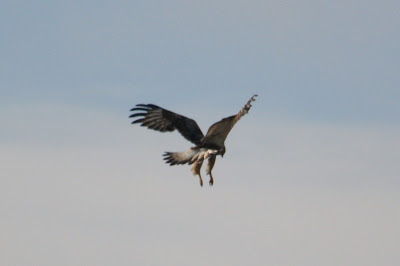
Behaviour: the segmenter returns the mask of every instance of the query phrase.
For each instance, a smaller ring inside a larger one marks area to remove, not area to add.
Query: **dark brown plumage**
[[[201,185],[203,184],[200,172],[202,164],[205,159],[209,159],[206,171],[210,178],[209,184],[213,186],[213,179],[211,171],[215,163],[217,154],[223,156],[226,150],[224,143],[229,133],[233,127],[241,117],[248,113],[251,107],[251,102],[255,101],[255,94],[238,113],[238,114],[225,118],[218,122],[213,124],[209,129],[205,137],[200,128],[194,120],[170,111],[153,104],[139,104],[129,111],[135,112],[129,118],[138,118],[131,123],[134,124],[139,124],[144,127],[162,132],[171,132],[177,129],[183,137],[196,145],[187,151],[181,152],[166,152],[164,155],[166,163],[172,165],[187,164],[193,164],[192,170],[193,174],[199,176]]]

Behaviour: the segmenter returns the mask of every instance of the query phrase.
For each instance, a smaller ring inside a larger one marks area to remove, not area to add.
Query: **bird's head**
[[[225,147],[221,147],[223,148],[219,149],[219,153],[221,156],[222,157],[223,157],[226,151],[226,148]]]

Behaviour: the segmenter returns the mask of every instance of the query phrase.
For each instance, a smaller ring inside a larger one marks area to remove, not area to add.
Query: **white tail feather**
[[[165,160],[167,164],[174,165],[187,164],[185,163],[192,164],[197,161],[201,162],[205,159],[209,158],[212,155],[217,153],[219,151],[215,150],[210,150],[203,148],[192,148],[188,150],[183,152],[167,152],[163,155]]]

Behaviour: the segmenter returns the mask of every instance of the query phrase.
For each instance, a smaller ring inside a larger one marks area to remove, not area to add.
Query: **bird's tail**
[[[167,164],[174,165],[179,165],[188,163],[190,165],[199,160],[203,161],[207,151],[207,149],[199,148],[192,148],[188,150],[183,152],[165,152],[163,155],[165,160]]]

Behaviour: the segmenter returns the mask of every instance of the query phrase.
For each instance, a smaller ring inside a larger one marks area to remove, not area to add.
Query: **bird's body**
[[[130,110],[134,112],[129,118],[138,117],[142,117],[132,122],[132,124],[141,123],[141,125],[160,132],[171,132],[176,129],[181,133],[183,137],[196,145],[185,152],[167,152],[163,154],[167,164],[174,165],[187,164],[192,165],[192,173],[199,176],[201,187],[203,184],[200,172],[204,160],[208,159],[206,171],[207,175],[211,175],[209,184],[213,186],[213,178],[211,172],[215,163],[217,154],[223,156],[226,150],[224,143],[229,132],[241,117],[248,113],[251,106],[251,102],[255,100],[256,95],[254,95],[240,111],[238,114],[225,118],[211,126],[205,137],[195,121],[191,119],[172,112],[152,104],[139,104]]]

